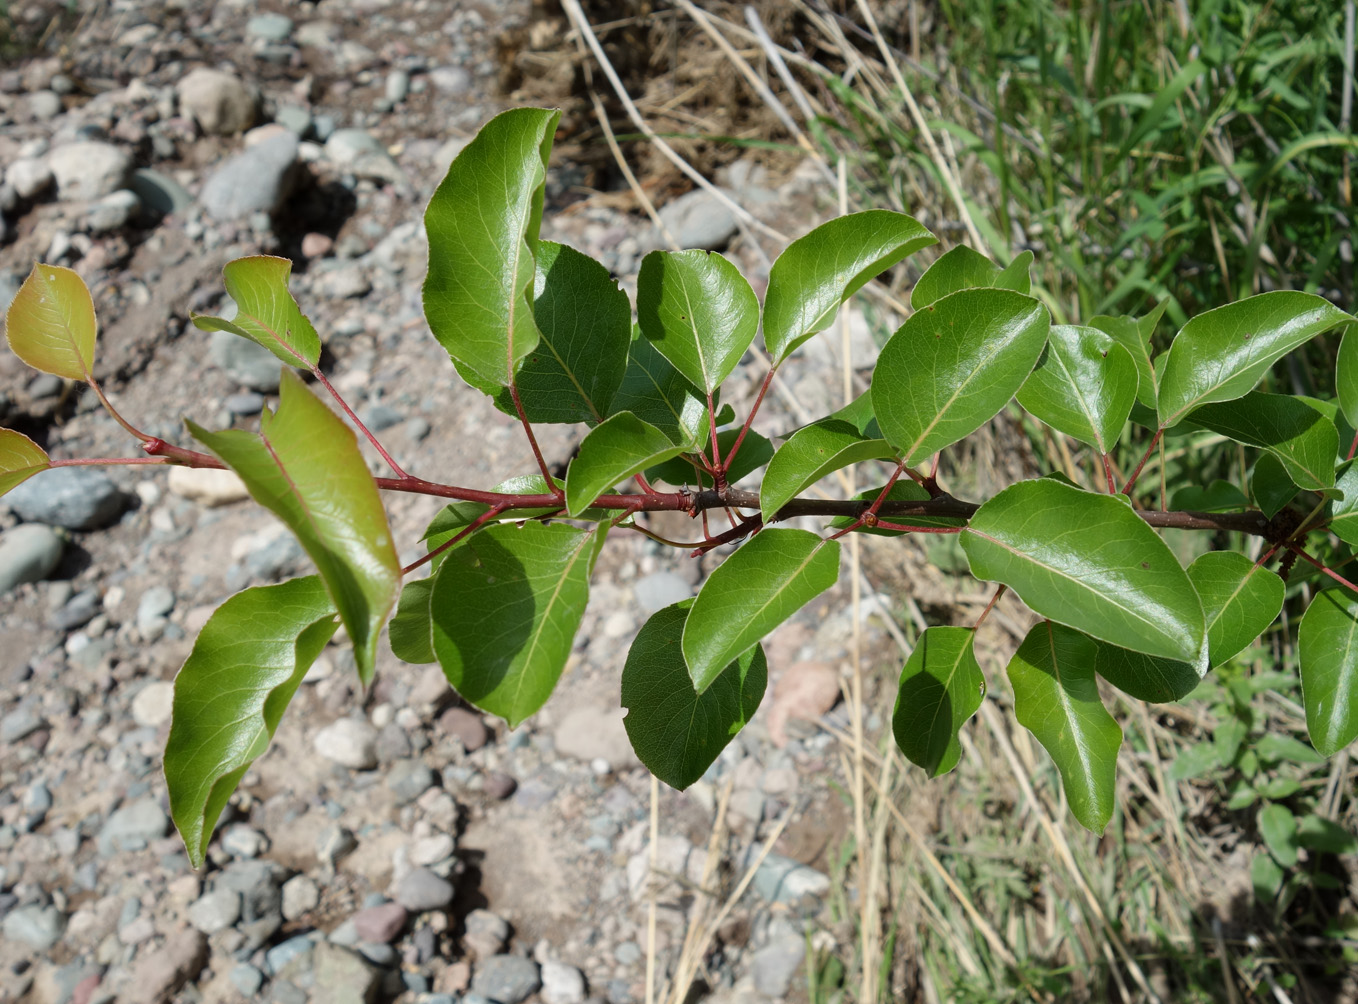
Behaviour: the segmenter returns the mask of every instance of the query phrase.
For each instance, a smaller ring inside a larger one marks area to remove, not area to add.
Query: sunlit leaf
[[[1341,340],[1336,362],[1335,379],[1336,394],[1339,406],[1348,422],[1351,426],[1358,427],[1358,324],[1348,324],[1345,329]]]
[[[1303,614],[1299,631],[1299,656],[1302,691],[1309,737],[1316,751],[1330,757],[1358,738],[1358,597],[1346,588],[1336,587],[1320,591]]]
[[[251,340],[263,346],[287,365],[309,369],[318,363],[321,351],[320,337],[287,288],[292,266],[290,259],[267,256],[252,256],[231,261],[223,269],[224,286],[239,310],[231,321],[217,317],[193,315],[193,324],[202,330],[223,330]]]
[[[776,452],[760,486],[761,507],[765,521],[771,521],[775,513],[786,503],[823,477],[844,467],[869,460],[894,458],[894,449],[882,438],[866,438],[849,422],[828,418],[799,429]]]
[[[3,495],[29,478],[50,466],[49,458],[45,451],[30,439],[17,431],[0,428],[0,495]]]
[[[1089,320],[1090,326],[1106,333],[1127,350],[1133,361],[1138,375],[1137,403],[1153,413],[1156,406],[1158,391],[1158,375],[1152,360],[1149,331],[1145,330],[1132,317],[1100,315]]]
[[[1285,586],[1277,574],[1257,564],[1239,552],[1219,551],[1200,555],[1187,570],[1203,604],[1207,627],[1210,667],[1219,666],[1251,644],[1278,617],[1284,600]]]
[[[599,496],[605,493],[619,482],[639,473],[649,466],[677,456],[684,448],[675,445],[664,433],[627,411],[613,415],[590,431],[581,442],[577,454],[568,467],[565,487],[567,508],[570,515],[578,516]]]
[[[988,258],[967,246],[959,245],[938,258],[918,280],[911,294],[911,306],[918,310],[962,289],[991,287],[1009,289],[1026,295],[1030,289],[1029,269],[1034,259],[1032,252],[1026,251],[1017,256],[1009,267],[1002,269]]]
[[[639,419],[661,430],[675,444],[691,450],[704,441],[709,427],[705,395],[688,380],[644,337],[634,334],[624,378],[612,402],[612,413],[631,412]]]
[[[1242,443],[1267,450],[1279,460],[1293,482],[1305,489],[1319,490],[1334,487],[1335,459],[1338,448],[1338,433],[1334,423],[1318,410],[1298,398],[1289,395],[1250,392],[1238,400],[1201,407],[1192,413],[1190,421]]]
[[[87,381],[91,378],[98,327],[92,299],[83,280],[73,270],[58,266],[35,264],[9,306],[6,319],[6,336],[12,351],[30,367],[69,379]]]
[[[907,758],[934,777],[951,771],[960,757],[961,748],[957,733],[979,708],[985,694],[985,679],[973,650],[975,631],[967,627],[931,626],[922,633],[902,670],[892,719],[893,733],[897,744]]]
[[[1094,328],[1069,325],[1056,325],[1050,329],[1047,346],[1036,367],[1016,395],[1020,405],[1046,424],[1106,454],[1113,450],[1136,397],[1138,382],[1136,367],[1130,353],[1110,336]]]

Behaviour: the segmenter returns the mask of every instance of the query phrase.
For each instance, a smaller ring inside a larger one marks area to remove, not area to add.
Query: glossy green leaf
[[[621,678],[621,705],[628,711],[623,723],[637,757],[659,780],[681,791],[697,781],[756,712],[764,694],[768,671],[762,647],[755,645],[725,667],[702,694],[695,693],[682,652],[682,636],[693,600],[688,599],[654,613],[639,631],[627,655]]]
[[[894,449],[882,438],[865,438],[851,423],[828,418],[799,429],[778,449],[769,465],[760,488],[761,509],[766,522],[771,521],[775,513],[790,500],[827,475],[846,466],[870,460],[894,458]]]
[[[901,478],[892,487],[887,496],[887,502],[925,502],[931,497],[924,488],[912,480]],[[966,525],[967,520],[959,517],[913,516],[886,516],[887,520],[922,527],[960,527]],[[854,532],[870,534],[876,536],[896,537],[904,535],[903,531],[864,527]],[[880,485],[854,495],[856,501],[875,501],[880,495],[884,486]],[[832,530],[843,529],[856,521],[854,517],[841,516],[833,518],[827,527]]]
[[[1335,483],[1335,459],[1339,442],[1336,426],[1325,415],[1304,401],[1290,395],[1250,392],[1238,400],[1205,406],[1192,413],[1190,421],[1241,443],[1267,450],[1281,462],[1291,480],[1304,489],[1319,490],[1333,487]]]
[[[567,525],[530,522],[523,525],[499,524],[482,530],[450,550],[436,573],[430,604],[433,622],[433,650],[452,687],[466,700],[485,711],[500,716],[514,727],[538,710],[550,696],[566,664],[588,600],[589,579],[606,534],[605,525],[584,531]]]
[[[524,359],[515,381],[528,421],[599,424],[607,416],[626,368],[631,332],[631,306],[627,296],[601,263],[566,245],[541,240],[537,245],[533,313],[540,335],[539,343]],[[507,388],[496,398],[496,406],[508,414],[516,414]]]
[[[649,466],[670,459],[683,451],[683,447],[674,445],[664,433],[629,412],[621,412],[612,416],[590,431],[581,442],[577,454],[568,467],[565,488],[568,514],[578,517],[598,497],[620,482],[642,471]]]
[[[897,744],[906,757],[934,778],[955,768],[961,752],[958,735],[961,728],[978,710],[985,694],[985,679],[973,650],[975,630],[968,628],[933,625],[923,632],[902,669],[892,720],[893,733]]]
[[[1156,407],[1158,392],[1158,374],[1152,360],[1150,342],[1150,332],[1144,330],[1132,317],[1100,315],[1090,320],[1089,325],[1107,334],[1129,352],[1139,376],[1136,402],[1153,413]]]
[[[961,244],[945,253],[932,263],[916,283],[911,295],[911,306],[918,311],[962,289],[981,288],[1003,288],[1026,294],[1030,291],[1029,269],[1034,259],[1032,252],[1026,251],[1017,256],[1009,267],[1002,269],[988,258],[967,246]]]
[[[98,327],[92,299],[88,289],[79,275],[71,269],[36,263],[9,305],[6,317],[6,336],[11,349],[24,362],[35,369],[69,379],[87,381],[92,375]]]
[[[424,311],[433,334],[450,355],[464,379],[487,394],[497,395],[540,341],[532,301],[547,162],[560,111],[520,108],[502,112],[485,125],[453,162],[427,207],[425,222],[429,246],[429,271],[423,287]]]
[[[202,630],[189,657],[175,680],[172,721],[164,756],[164,768],[172,816],[195,869],[203,865],[213,829],[236,786],[254,760],[265,751],[286,708],[308,670],[338,626],[333,602],[319,576],[309,576],[274,585],[248,588],[227,600],[214,612]]]
[[[752,288],[732,263],[718,253],[695,249],[677,252],[655,251],[644,257],[637,279],[637,316],[643,335],[689,382],[709,393],[715,391],[740,361],[758,331],[759,305]]]
[[[804,605],[834,584],[839,574],[839,542],[827,541],[808,531],[786,528],[761,530],[717,568],[706,580],[691,610],[683,634],[683,652],[695,690],[701,695],[723,670]]]
[[[870,388],[856,397],[847,405],[830,414],[829,418],[846,422],[853,426],[858,433],[867,438],[877,438],[880,434],[872,404]]]
[[[1312,338],[1351,317],[1321,297],[1298,291],[1280,290],[1261,294],[1199,314],[1187,322],[1172,343],[1158,393],[1157,410],[1162,426],[1172,427],[1203,405],[1234,400],[1251,391],[1275,361]]]
[[[1239,552],[1219,551],[1201,555],[1188,568],[1188,574],[1199,594],[1206,618],[1210,667],[1219,666],[1251,644],[1276,619],[1282,608],[1285,590],[1284,583],[1276,573],[1258,565]]]
[[[1122,731],[1100,701],[1095,674],[1096,643],[1091,638],[1048,621],[1033,626],[1006,669],[1014,694],[1014,712],[1017,720],[1037,738],[1056,764],[1071,811],[1083,826],[1100,834],[1111,818],[1114,802],[1117,753],[1122,741]]]
[[[0,428],[0,497],[29,478],[50,466],[50,460],[45,451],[25,435],[10,429]]]
[[[1273,453],[1265,453],[1257,460],[1250,479],[1251,494],[1255,503],[1267,518],[1271,518],[1283,509],[1301,490],[1292,480],[1282,462]]]
[[[1230,482],[1215,478],[1208,486],[1189,485],[1175,492],[1171,501],[1170,509],[1198,512],[1215,513],[1242,511],[1249,507],[1249,499],[1239,487]]]
[[[1096,654],[1094,666],[1096,673],[1122,692],[1134,698],[1151,703],[1165,703],[1181,700],[1197,688],[1202,679],[1197,668],[1206,662],[1197,664],[1147,655],[1101,641],[1095,640]]]
[[[1344,587],[1334,587],[1318,593],[1304,613],[1299,630],[1299,657],[1302,692],[1309,738],[1316,751],[1330,757],[1358,738],[1358,598]]]
[[[1090,493],[1047,478],[1015,483],[982,505],[960,536],[974,576],[1007,584],[1037,613],[1125,649],[1199,665],[1204,654],[1205,623],[1202,607],[1192,583],[1166,544],[1132,509],[1125,497]]]
[[[432,575],[426,578],[406,582],[401,592],[396,611],[388,625],[389,644],[393,653],[404,662],[414,664],[427,664],[437,661],[433,648],[432,619],[430,604],[434,580]]]
[[[1346,327],[1340,343],[1336,363],[1335,382],[1337,401],[1342,412],[1350,425],[1358,428],[1358,324],[1350,324]]]
[[[1297,830],[1295,817],[1287,807],[1278,803],[1270,803],[1260,811],[1257,822],[1261,837],[1269,851],[1281,866],[1290,867],[1297,863],[1298,855]]]
[[[1335,487],[1342,493],[1342,497],[1332,500],[1328,507],[1329,529],[1342,540],[1351,545],[1358,546],[1358,461],[1349,461],[1337,468]]]
[[[727,472],[728,485],[734,485],[770,461],[774,454],[773,445],[767,438],[753,431],[748,431],[733,463]],[[700,471],[685,457],[678,457],[647,469],[645,476],[652,483],[661,481],[676,487],[684,486],[709,488],[715,485],[710,475]],[[740,431],[737,427],[720,431],[717,438],[719,451],[726,459]],[[710,436],[703,449],[710,454]]]
[[[691,450],[706,439],[709,427],[705,395],[689,381],[645,338],[634,333],[624,378],[611,406],[613,413],[630,412],[643,421],[661,430],[675,444]]]
[[[821,225],[790,244],[771,266],[763,313],[764,342],[776,365],[815,333],[829,326],[842,303],[871,279],[913,253],[938,241],[929,231],[908,215],[882,210],[870,210],[836,218]]]
[[[909,318],[884,346],[873,377],[872,403],[884,437],[905,455],[907,463],[916,464],[975,431],[1002,409],[1027,378],[1043,349],[1049,328],[1049,315],[1037,300],[1012,291],[986,288],[959,291],[923,308]]]
[[[1020,405],[1043,422],[1105,454],[1113,450],[1136,397],[1138,376],[1131,354],[1110,336],[1094,328],[1071,325],[1056,325],[1050,329],[1047,346],[1036,367],[1016,395]]]
[[[306,369],[316,366],[320,358],[321,344],[319,336],[287,288],[293,263],[289,259],[269,256],[252,256],[231,261],[223,269],[224,286],[239,310],[232,320],[202,315],[192,315],[193,324],[201,330],[224,330],[258,343],[286,364]]]
[[[284,370],[278,412],[262,414],[259,435],[239,429],[212,433],[188,422],[191,432],[242,478],[254,499],[286,523],[316,565],[352,640],[361,682],[371,681],[381,625],[397,599],[402,573],[377,487],[357,445],[354,433],[310,391],[292,369]]]

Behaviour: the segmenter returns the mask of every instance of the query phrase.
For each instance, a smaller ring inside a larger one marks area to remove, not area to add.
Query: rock
[[[407,908],[396,902],[387,902],[364,909],[353,915],[352,921],[360,941],[373,944],[386,944],[396,939],[404,928],[408,918]]]
[[[52,90],[40,90],[28,95],[28,107],[29,115],[36,121],[47,121],[56,117],[63,111],[63,104],[60,96]]]
[[[198,975],[208,961],[208,948],[206,936],[193,928],[184,927],[171,934],[162,948],[155,952],[139,955],[130,984],[136,988],[136,999],[151,1004],[165,1004],[190,980]]]
[[[171,465],[168,478],[168,487],[171,492],[181,497],[196,501],[210,508],[242,500],[249,497],[248,490],[239,476],[230,470],[203,468],[199,469]]]
[[[19,942],[38,951],[46,951],[56,944],[65,929],[65,918],[56,907],[33,904],[15,909],[5,915],[2,928],[5,939],[12,942]]]
[[[379,154],[386,155],[386,150],[377,139],[364,129],[352,128],[336,129],[325,142],[325,156],[338,166],[349,166],[366,154]]]
[[[13,744],[25,738],[42,727],[45,723],[41,715],[26,702],[0,718],[0,744]]]
[[[232,889],[219,887],[201,897],[188,908],[188,918],[195,928],[205,934],[210,935],[234,925],[240,919],[242,904],[240,893]]]
[[[127,189],[120,189],[91,204],[86,215],[85,226],[91,233],[100,234],[119,230],[126,226],[140,210],[141,204],[137,194]]]
[[[376,1001],[382,977],[381,972],[350,950],[322,941],[316,945],[313,964],[315,985],[311,999],[334,1004],[372,1004]]]
[[[264,975],[261,970],[247,963],[239,963],[230,970],[228,976],[233,986],[248,1000],[255,999],[263,983]]]
[[[557,753],[588,762],[598,758],[605,759],[615,771],[636,765],[638,761],[627,736],[623,722],[624,712],[620,707],[609,708],[587,705],[575,709],[565,715],[554,730],[553,736]]]
[[[751,962],[751,969],[756,990],[768,997],[779,998],[786,996],[791,988],[794,977],[805,955],[805,939],[780,917],[771,924],[770,939],[766,945],[754,952]]]
[[[731,209],[705,190],[696,189],[665,205],[659,212],[660,218],[682,249],[695,248],[718,250],[725,247],[738,228],[737,220]]]
[[[418,866],[434,865],[451,857],[457,848],[454,838],[449,833],[437,833],[431,836],[418,839],[411,843],[408,856],[411,863]]]
[[[326,234],[311,232],[304,235],[301,244],[302,255],[310,259],[319,258],[330,253],[334,246],[334,240]]]
[[[199,68],[192,71],[179,82],[177,89],[180,110],[183,114],[194,119],[205,134],[229,135],[245,131],[254,123],[256,111],[256,98],[241,80],[229,73],[207,68]]]
[[[0,595],[4,595],[20,584],[42,581],[54,572],[60,562],[64,546],[62,538],[48,526],[37,524],[22,524],[0,534]]]
[[[471,987],[472,991],[500,1004],[519,1004],[542,986],[537,963],[530,959],[518,956],[500,955],[478,962],[474,969]]]
[[[49,624],[58,630],[70,631],[85,625],[99,613],[102,608],[102,599],[94,588],[83,591],[72,598],[50,618]]]
[[[444,909],[453,902],[455,891],[451,883],[425,868],[416,868],[404,876],[397,885],[394,899],[412,913],[418,913]]]
[[[128,186],[138,197],[145,207],[156,213],[167,215],[185,211],[193,205],[193,197],[183,186],[167,175],[153,169],[143,168],[134,171],[129,179]]]
[[[12,187],[20,198],[31,199],[40,194],[52,184],[54,179],[52,171],[46,162],[37,158],[18,158],[10,163],[5,173],[5,182]]]
[[[134,721],[141,727],[158,728],[171,719],[174,695],[174,686],[172,682],[157,680],[148,684],[139,691],[132,701],[131,710]]]
[[[297,875],[285,882],[282,887],[281,911],[285,920],[295,921],[317,907],[320,900],[320,892],[315,882],[306,875]]]
[[[496,800],[504,800],[513,795],[517,787],[517,780],[510,775],[501,771],[489,771],[484,776],[482,789],[489,798]]]
[[[372,289],[372,284],[363,268],[357,264],[345,267],[330,269],[317,276],[313,290],[317,295],[330,300],[339,300],[363,297]]]
[[[263,13],[250,17],[246,25],[246,32],[249,36],[270,42],[284,42],[291,36],[293,29],[293,23],[292,19],[284,15],[272,13]]]
[[[410,76],[408,72],[398,69],[389,73],[386,79],[384,89],[384,96],[389,103],[394,106],[404,101],[410,90]]]
[[[660,571],[644,577],[634,583],[633,592],[638,604],[649,615],[693,595],[693,587],[677,574],[667,571]]]
[[[435,784],[435,775],[432,769],[418,760],[402,760],[393,765],[386,777],[386,784],[396,797],[398,804],[405,804],[415,800]]]
[[[278,390],[281,378],[281,363],[273,353],[259,344],[226,331],[216,331],[212,333],[210,353],[213,362],[241,386],[264,393],[273,393]]]
[[[290,130],[300,138],[305,137],[312,129],[312,115],[308,110],[296,105],[285,105],[278,108],[274,115],[275,122]]]
[[[254,392],[242,392],[235,394],[229,395],[224,402],[228,411],[235,415],[246,416],[259,414],[267,402],[262,395]]]
[[[269,848],[268,838],[256,829],[245,825],[233,825],[223,832],[220,843],[222,849],[236,859],[252,859],[258,857]]]
[[[438,726],[445,733],[459,740],[466,752],[473,752],[485,745],[489,737],[489,732],[481,717],[467,708],[455,707],[447,710],[438,718]]]
[[[435,68],[429,71],[428,76],[436,89],[445,94],[455,96],[464,94],[472,87],[473,80],[470,72],[462,66],[445,66]]]
[[[113,481],[96,467],[60,467],[43,471],[11,490],[4,498],[4,502],[25,521],[76,530],[90,530],[108,525],[120,515],[124,506],[124,496]]]
[[[269,949],[265,954],[265,970],[276,977],[290,978],[311,967],[317,938],[308,934],[293,937]]]
[[[293,189],[296,179],[295,167],[299,143],[296,133],[282,131],[252,146],[221,164],[206,181],[200,194],[200,202],[214,219],[225,221],[237,220],[257,212],[271,213],[279,209]]]
[[[56,148],[48,156],[48,163],[57,184],[59,198],[64,201],[93,201],[124,187],[132,164],[130,156],[120,148],[102,141],[86,140],[71,143]]]
[[[336,721],[322,729],[314,738],[314,747],[320,755],[342,766],[358,770],[369,770],[375,768],[378,762],[376,749],[377,731],[367,722],[345,717]]]
[[[825,663],[815,662],[799,662],[789,667],[774,687],[772,704],[769,713],[769,734],[775,746],[781,748],[787,744],[786,723],[792,718],[814,721],[834,706],[840,695],[839,677],[833,667]]]
[[[756,872],[753,883],[756,892],[768,903],[798,904],[804,896],[822,897],[830,890],[830,880],[825,874],[786,856],[776,853],[771,853],[766,856]]]
[[[158,624],[162,627],[166,616],[173,610],[176,598],[172,590],[162,584],[147,589],[139,600],[136,617],[137,625],[143,636],[147,636],[152,628]]]
[[[540,995],[544,1004],[583,1004],[586,998],[586,986],[583,974],[577,967],[554,961],[547,961],[542,964],[540,971],[542,985]]]
[[[164,836],[169,832],[170,819],[154,798],[146,797],[122,806],[109,817],[100,830],[97,840],[99,854],[107,856],[117,851],[134,851],[144,849],[151,841]]]
[[[510,932],[508,923],[502,918],[488,910],[478,909],[469,913],[464,923],[463,945],[476,959],[485,960],[497,955],[504,950]]]

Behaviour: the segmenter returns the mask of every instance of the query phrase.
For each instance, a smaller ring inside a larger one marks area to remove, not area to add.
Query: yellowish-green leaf
[[[7,338],[14,353],[32,368],[69,379],[88,381],[92,374],[97,333],[97,321],[89,290],[78,274],[67,268],[36,263],[11,303],[7,315]]]
[[[35,442],[17,431],[0,428],[0,495],[3,495],[30,477],[50,466],[49,457]]]
[[[287,288],[292,266],[290,259],[259,255],[234,260],[223,268],[224,285],[239,310],[233,320],[194,314],[193,323],[202,330],[224,330],[260,344],[286,364],[308,370],[318,363],[321,350],[320,337]]]

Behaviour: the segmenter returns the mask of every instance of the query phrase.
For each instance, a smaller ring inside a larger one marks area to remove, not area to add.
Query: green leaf
[[[1178,781],[1193,779],[1225,765],[1229,761],[1224,760],[1218,747],[1210,743],[1203,742],[1188,747],[1178,756],[1170,766],[1167,775],[1171,780]]]
[[[1171,503],[1171,509],[1197,512],[1216,513],[1242,511],[1249,508],[1249,499],[1235,484],[1216,478],[1206,488],[1196,485],[1188,485],[1174,493]]]
[[[918,311],[903,324],[884,346],[874,374],[871,400],[884,437],[905,454],[907,463],[915,464],[972,433],[999,412],[1026,380],[1042,350],[1049,328],[1049,315],[1037,300],[1011,291],[987,288],[961,290]]]
[[[508,385],[524,358],[538,346],[539,336],[532,301],[547,162],[560,111],[520,108],[503,112],[486,124],[453,162],[431,200],[424,216],[429,245],[429,270],[423,289],[424,311],[433,334],[450,355],[465,380],[492,396]]]
[[[1293,482],[1305,489],[1318,490],[1334,487],[1335,481],[1335,458],[1338,448],[1338,433],[1333,422],[1311,405],[1291,395],[1250,392],[1238,400],[1201,407],[1190,415],[1191,422],[1219,433],[1237,442],[1267,450],[1279,460]]]
[[[1284,867],[1291,867],[1297,863],[1298,852],[1296,820],[1290,810],[1278,803],[1270,803],[1260,811],[1257,822],[1261,837],[1270,852],[1278,863]]]
[[[867,438],[875,438],[880,434],[872,404],[870,388],[856,397],[847,405],[830,414],[829,418],[843,421],[852,425],[859,434]]]
[[[1351,854],[1358,850],[1358,840],[1342,827],[1332,821],[1313,814],[1308,814],[1299,819],[1298,832],[1298,840],[1301,846],[1320,853],[1343,854]]]
[[[1205,622],[1202,607],[1192,583],[1164,541],[1132,509],[1125,497],[1090,493],[1048,478],[1015,483],[982,505],[960,536],[974,576],[1006,583],[1037,613],[1118,646],[1151,655],[1200,665],[1204,655]]]
[[[1300,488],[1294,483],[1280,460],[1273,453],[1263,453],[1256,462],[1251,478],[1250,487],[1254,501],[1266,517],[1270,519],[1283,509],[1299,493]]]
[[[1358,427],[1358,324],[1348,324],[1344,330],[1337,356],[1335,378],[1336,394],[1339,406],[1350,426]]]
[[[253,498],[287,524],[318,568],[352,642],[361,681],[366,686],[372,677],[380,629],[399,592],[401,570],[377,487],[358,448],[354,433],[309,390],[293,370],[283,370],[278,413],[263,412],[259,434],[236,429],[213,433],[188,422],[191,432],[243,479]]]
[[[403,662],[414,664],[427,664],[437,661],[433,648],[432,621],[430,602],[434,580],[432,575],[423,579],[408,581],[402,589],[396,612],[388,624],[389,643],[392,651]]]
[[[1299,631],[1299,657],[1302,692],[1310,741],[1317,752],[1328,757],[1345,748],[1358,737],[1358,598],[1343,586],[1320,591],[1303,614]]]
[[[760,487],[761,509],[766,522],[772,521],[775,513],[790,500],[828,474],[852,464],[879,459],[894,459],[894,450],[884,439],[864,437],[851,423],[828,418],[799,429],[780,447],[770,463]]]
[[[1208,636],[1209,664],[1212,668],[1221,665],[1248,646],[1276,619],[1282,608],[1285,586],[1278,574],[1257,565],[1240,552],[1220,551],[1201,555],[1186,570],[1203,604]]]
[[[1255,744],[1253,751],[1260,761],[1269,764],[1285,761],[1306,765],[1322,764],[1325,758],[1310,746],[1290,736],[1274,732],[1270,732],[1262,736]]]
[[[577,454],[568,467],[565,487],[567,510],[571,516],[579,516],[597,498],[619,482],[636,474],[653,464],[665,461],[683,452],[683,446],[675,446],[663,432],[627,411],[613,415],[588,433],[581,442]]]
[[[911,307],[920,310],[960,290],[976,288],[1004,288],[1027,294],[1030,288],[1029,269],[1034,258],[1032,253],[1026,251],[1017,256],[1008,268],[1002,269],[988,258],[967,246],[960,245],[945,253],[932,263],[916,283],[911,295]]]
[[[584,531],[567,525],[529,522],[520,527],[502,523],[482,530],[450,550],[436,573],[430,603],[433,622],[433,650],[453,689],[476,707],[501,717],[514,727],[538,710],[550,696],[564,668],[588,600],[589,578],[606,535],[606,525]]]
[[[930,498],[929,494],[921,485],[902,477],[892,487],[885,500],[891,502],[924,502]],[[931,527],[960,527],[966,525],[968,520],[958,517],[922,516],[888,517],[890,521],[907,523],[912,526]],[[872,528],[863,527],[854,532],[865,533],[877,536],[897,537],[903,535],[906,531],[889,530],[878,527]],[[855,501],[874,501],[882,494],[883,485],[856,494]],[[856,521],[854,517],[840,516],[834,518],[828,525],[828,529],[837,530],[847,527]]]
[[[690,450],[697,448],[709,427],[705,396],[663,357],[649,340],[634,333],[626,371],[612,405],[612,413],[631,412],[639,419],[659,429],[675,444]]]
[[[205,624],[186,663],[175,678],[172,722],[164,756],[164,768],[172,816],[194,867],[202,867],[216,821],[251,763],[266,750],[281,717],[304,676],[337,628],[334,606],[319,576],[308,576],[279,584],[246,589],[224,602]]]
[[[287,365],[308,369],[317,365],[321,351],[320,338],[308,318],[303,314],[287,286],[293,264],[289,259],[262,255],[233,260],[223,268],[224,286],[239,310],[233,320],[203,315],[192,315],[193,325],[205,331],[223,330],[260,344]]]
[[[1337,469],[1335,487],[1343,493],[1342,497],[1331,501],[1328,508],[1329,529],[1342,540],[1351,545],[1358,546],[1358,461],[1351,461],[1343,464]]]
[[[748,431],[734,462],[727,472],[727,484],[735,485],[757,469],[768,463],[774,455],[773,445],[767,438],[753,431]],[[710,475],[698,471],[691,462],[682,456],[647,469],[645,476],[649,482],[663,481],[674,486],[698,486],[704,488],[714,487],[714,482]],[[740,432],[738,428],[719,431],[717,439],[719,449],[724,459],[728,454]],[[710,435],[704,446],[710,456]]]
[[[1094,667],[1098,674],[1119,690],[1134,698],[1151,703],[1166,703],[1181,700],[1197,688],[1201,680],[1197,666],[1183,661],[1151,656],[1096,640],[1097,650]]]
[[[1250,392],[1276,360],[1317,335],[1352,317],[1321,297],[1297,291],[1282,290],[1264,293],[1199,314],[1187,322],[1173,341],[1160,385],[1157,408],[1162,427],[1172,427],[1201,405],[1234,400]]]
[[[6,336],[11,349],[24,362],[35,369],[69,379],[87,381],[91,378],[98,327],[92,299],[84,282],[75,271],[62,267],[35,263],[30,273],[9,305],[6,318]]]
[[[777,259],[770,270],[763,314],[764,341],[775,366],[815,333],[829,326],[842,303],[876,276],[913,253],[938,241],[931,233],[910,216],[883,210],[871,210],[831,219],[790,244]]]
[[[10,429],[0,428],[0,497],[37,473],[50,467],[50,460],[45,451],[25,435]]]
[[[1251,882],[1256,900],[1271,903],[1279,895],[1286,874],[1273,858],[1268,853],[1257,853],[1251,863]]]
[[[683,652],[695,690],[701,695],[729,664],[816,596],[833,585],[839,573],[839,542],[823,540],[810,531],[782,528],[761,530],[712,572],[698,594],[683,632]]]
[[[1099,315],[1090,320],[1089,325],[1107,334],[1128,351],[1133,360],[1138,376],[1137,403],[1154,413],[1158,392],[1158,378],[1156,368],[1152,361],[1150,343],[1150,331],[1142,328],[1135,319],[1124,316]],[[1158,321],[1158,313],[1152,313],[1153,317]]]
[[[961,750],[958,734],[961,728],[978,710],[985,694],[985,679],[973,650],[975,632],[971,628],[934,626],[924,631],[902,669],[892,720],[893,733],[897,744],[906,757],[933,777],[949,772],[957,764]]]
[[[1129,352],[1105,333],[1094,328],[1070,325],[1055,325],[1050,330],[1047,346],[1036,367],[1017,394],[1019,404],[1046,424],[1106,454],[1113,450],[1135,399],[1138,385],[1136,366]]]
[[[681,791],[697,781],[756,712],[764,694],[768,669],[762,648],[757,644],[728,665],[702,694],[695,693],[682,652],[682,635],[693,602],[692,598],[658,611],[641,628],[630,648],[621,678],[621,704],[628,712],[623,722],[634,751],[648,770],[663,782]]]
[[[1094,670],[1096,647],[1093,639],[1049,621],[1033,626],[1006,669],[1014,692],[1014,711],[1016,719],[1038,739],[1056,764],[1071,811],[1083,826],[1101,834],[1113,814],[1117,753],[1122,741],[1122,731],[1100,701]]]
[[[698,249],[678,252],[654,251],[644,257],[637,279],[637,316],[643,335],[687,380],[708,393],[713,393],[733,370],[754,339],[759,323],[759,304],[753,290],[734,265],[718,253]]]
[[[627,295],[599,262],[566,245],[541,240],[537,245],[533,313],[541,337],[537,346],[524,359],[515,381],[529,422],[600,423],[608,413],[626,368],[631,334],[631,308]],[[507,388],[496,398],[496,406],[508,414],[517,414]]]

